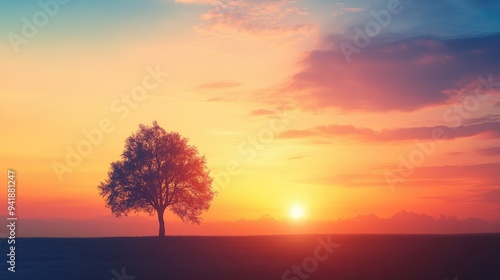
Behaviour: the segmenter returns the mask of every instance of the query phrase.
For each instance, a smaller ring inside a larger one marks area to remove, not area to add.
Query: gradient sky
[[[37,1],[2,1],[0,5],[0,127],[2,135],[0,170],[17,170],[19,216],[28,219],[54,218],[89,219],[110,214],[98,192],[97,185],[105,179],[111,162],[119,159],[126,138],[136,130],[139,123],[151,124],[154,119],[168,131],[179,131],[206,156],[219,193],[208,212],[203,215],[205,222],[251,220],[267,215],[279,219],[287,219],[292,205],[302,205],[307,220],[326,221],[371,213],[387,218],[403,210],[435,216],[477,217],[488,220],[500,219],[500,16],[500,2],[491,0],[430,1],[390,0],[325,1],[252,0],[242,1],[195,0],[72,0],[62,3],[46,0],[53,12],[33,36],[25,37],[26,22],[43,19],[44,10]],[[65,164],[68,151],[86,139],[82,131],[98,129],[102,120],[110,120],[114,128],[69,172],[58,176],[54,170],[55,163]],[[113,104],[125,105],[120,99],[142,83],[150,68],[168,72],[168,76],[127,114],[118,113]],[[236,175],[226,175],[235,165],[239,166]],[[14,35],[24,37],[23,43],[13,42]],[[376,23],[376,15],[388,15],[380,23]],[[346,47],[353,52],[346,59]]]

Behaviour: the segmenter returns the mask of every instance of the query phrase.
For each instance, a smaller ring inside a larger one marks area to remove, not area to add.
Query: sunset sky
[[[136,131],[140,123],[151,124],[154,119],[168,131],[176,131],[190,140],[206,157],[218,194],[203,217],[205,223],[257,220],[266,217],[324,222],[373,213],[386,219],[403,210],[438,217],[442,214],[461,218],[476,217],[489,221],[500,219],[500,7],[499,1],[363,0],[328,1],[250,0],[235,1],[213,0],[51,0],[31,1],[3,1],[0,5],[0,128],[2,138],[0,148],[0,165],[3,175],[9,167],[17,172],[17,200],[19,217],[26,219],[65,219],[86,220],[111,215],[96,187],[106,179],[110,163],[119,159],[126,138]],[[1,205],[6,205],[6,190],[1,193]],[[266,235],[266,226],[255,231]],[[179,221],[169,213],[167,221]],[[0,216],[7,214],[2,206]]]

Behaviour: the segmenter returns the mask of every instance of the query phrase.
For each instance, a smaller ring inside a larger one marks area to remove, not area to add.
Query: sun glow
[[[298,220],[303,218],[305,214],[304,211],[303,207],[300,205],[295,205],[290,208],[290,217],[295,220]]]

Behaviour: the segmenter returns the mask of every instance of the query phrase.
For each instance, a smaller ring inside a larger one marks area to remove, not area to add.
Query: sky
[[[110,163],[119,159],[126,138],[136,131],[140,123],[150,124],[155,120],[168,131],[176,131],[190,140],[206,158],[218,194],[203,217],[205,227],[252,220],[252,234],[273,234],[263,221],[270,219],[285,223],[322,225],[342,219],[375,215],[381,219],[391,219],[402,213],[416,213],[440,220],[441,215],[465,220],[472,217],[491,222],[500,220],[500,58],[500,5],[497,1],[363,0],[344,1],[306,0],[174,0],[37,0],[4,1],[0,5],[0,130],[2,134],[0,149],[0,170],[16,170],[18,217],[31,221],[85,221],[108,218],[111,214],[96,186],[106,179]],[[7,216],[5,191],[0,194],[0,215]],[[178,234],[200,234],[200,227],[189,227]],[[180,219],[167,213],[167,222],[177,223]],[[136,234],[131,223],[122,234]],[[206,234],[228,234],[222,227]],[[26,235],[37,236],[37,229],[34,225]],[[324,233],[330,226],[317,226]],[[132,214],[141,220],[145,214]]]

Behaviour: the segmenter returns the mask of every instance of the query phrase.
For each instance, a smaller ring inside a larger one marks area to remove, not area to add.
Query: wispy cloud
[[[481,135],[485,135],[489,138],[500,138],[500,122],[484,122],[454,127],[443,126],[399,128],[379,130],[379,131],[368,128],[356,127],[352,125],[338,125],[334,124],[330,125],[317,126],[309,129],[299,130],[290,130],[282,132],[278,137],[284,139],[309,138],[321,138],[325,139],[338,138],[347,138],[365,142],[390,142],[420,140],[433,140],[434,131],[438,129],[446,135],[445,139],[450,140],[459,138],[476,136]]]
[[[215,82],[198,85],[197,88],[198,89],[206,90],[219,89],[233,88],[241,86],[241,83],[234,81],[217,81],[219,82]]]
[[[416,168],[411,177],[399,186],[404,187],[427,188],[449,187],[470,189],[475,190],[476,194],[465,200],[476,200],[486,198],[482,195],[488,191],[498,189],[500,182],[498,171],[500,167],[500,163],[490,163],[466,165],[445,165],[427,166]],[[385,177],[380,174],[379,170],[374,169],[372,170],[365,170],[359,173],[342,174],[320,177],[311,177],[293,181],[298,183],[324,185],[335,187],[378,187],[387,188],[387,183]],[[500,199],[496,202],[500,203]]]
[[[498,147],[485,148],[477,150],[478,153],[488,156],[499,156],[500,154],[500,146],[496,146]]]
[[[264,109],[255,109],[257,110],[252,110],[249,114],[249,116],[271,116],[276,114],[276,111],[272,110]]]
[[[255,0],[236,1],[230,0],[176,0],[176,2],[185,3],[205,4],[210,6],[209,10],[201,16],[203,23],[197,28],[204,32],[223,33],[242,32],[256,34],[286,35],[287,36],[311,30],[312,26],[301,19],[309,14],[305,9],[298,6],[296,1],[286,0],[269,0],[271,1]]]

